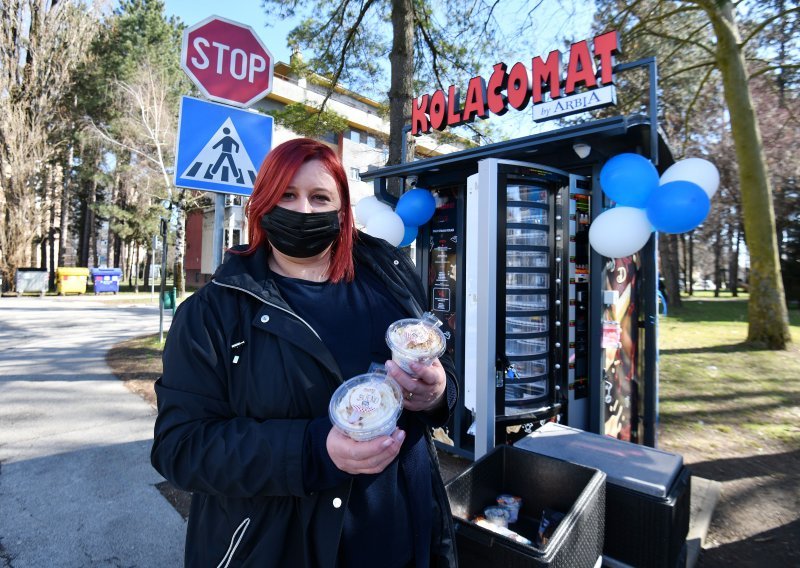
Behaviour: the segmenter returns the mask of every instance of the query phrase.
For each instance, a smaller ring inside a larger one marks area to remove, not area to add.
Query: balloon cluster
[[[616,202],[616,207],[600,214],[591,225],[589,233],[589,243],[601,255],[612,258],[619,258],[634,254],[646,244],[653,230],[668,233],[683,233],[696,228],[706,217],[710,209],[710,200],[719,187],[719,172],[711,162],[700,158],[689,158],[676,162],[660,177],[651,162],[639,154],[623,153],[610,158],[600,171],[600,185],[608,197]]]
[[[356,219],[365,227],[365,232],[372,236],[384,239],[394,246],[403,247],[410,245],[416,238],[418,233],[418,227],[428,222],[435,212],[436,204],[435,199],[429,190],[415,188],[408,191],[401,196],[394,211],[389,205],[382,202],[373,196],[363,198],[355,206]]]

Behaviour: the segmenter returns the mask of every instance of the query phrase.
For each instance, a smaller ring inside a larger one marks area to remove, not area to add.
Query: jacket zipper
[[[252,296],[263,303],[288,314],[294,317],[307,326],[312,333],[321,341],[321,337],[319,335],[309,323],[295,313],[282,307],[272,303],[257,295],[245,289],[227,284],[223,284],[213,279],[212,283],[219,286],[236,290]]]

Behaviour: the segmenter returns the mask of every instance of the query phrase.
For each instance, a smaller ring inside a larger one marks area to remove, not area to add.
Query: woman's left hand
[[[403,404],[405,408],[411,411],[429,411],[439,406],[445,398],[446,384],[446,372],[437,358],[432,365],[427,366],[416,363],[410,363],[415,376],[411,376],[405,372],[393,361],[387,361],[385,365],[389,376],[393,378],[401,387],[404,399]]]

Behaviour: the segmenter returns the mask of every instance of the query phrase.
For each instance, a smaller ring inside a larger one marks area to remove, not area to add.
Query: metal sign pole
[[[225,193],[215,193],[215,199],[214,220],[212,245],[213,253],[213,259],[212,274],[222,262],[224,221],[225,201]]]

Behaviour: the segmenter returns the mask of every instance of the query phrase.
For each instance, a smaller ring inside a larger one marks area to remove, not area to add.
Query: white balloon
[[[390,209],[387,211],[380,211],[371,215],[369,222],[365,228],[365,232],[370,235],[385,240],[393,246],[397,246],[402,242],[405,232],[405,226],[401,218],[393,211]]]
[[[620,206],[603,212],[592,222],[589,232],[589,241],[594,250],[604,256],[611,258],[620,258],[632,255],[640,250],[647,242],[653,229],[647,217],[646,210],[632,207],[624,207]]]
[[[720,180],[720,176],[716,166],[707,160],[700,158],[689,158],[678,161],[668,168],[660,178],[659,185],[663,185],[673,181],[688,181],[699,185],[711,199],[718,189]]]
[[[370,219],[377,213],[384,211],[392,211],[392,208],[387,204],[380,201],[374,196],[369,196],[361,199],[355,206],[355,215],[358,222],[365,226],[369,224]]]

